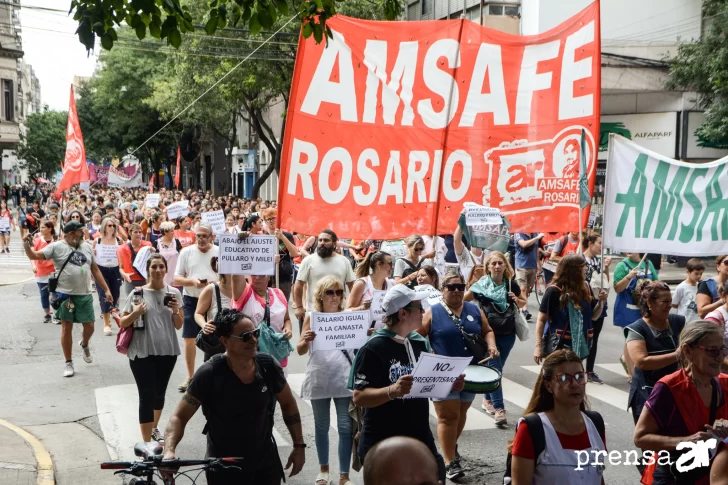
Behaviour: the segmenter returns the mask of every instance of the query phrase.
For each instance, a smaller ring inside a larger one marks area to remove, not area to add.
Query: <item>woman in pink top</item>
[[[42,307],[45,313],[44,323],[51,323],[53,320],[49,297],[48,282],[50,274],[54,272],[54,265],[52,260],[37,260],[33,262],[35,279],[40,292]],[[40,233],[33,239],[33,247],[35,251],[39,251],[52,243],[57,239],[53,222],[46,221],[41,224],[39,229]]]
[[[168,269],[164,279],[166,285],[174,286],[173,281],[179,254],[182,248],[181,242],[175,238],[175,222],[166,221],[159,225],[162,236],[155,240],[153,244],[154,249],[166,259]]]

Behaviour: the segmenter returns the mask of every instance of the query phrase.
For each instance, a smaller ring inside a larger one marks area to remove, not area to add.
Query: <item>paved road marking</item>
[[[620,363],[614,363],[612,364],[595,364],[596,366],[617,374],[626,378],[629,378],[623,367]]]
[[[586,386],[586,391],[587,395],[611,405],[626,412],[629,394],[625,392],[608,385],[588,384]],[[521,366],[521,367],[537,374],[540,373],[541,367],[536,365]]]
[[[138,403],[138,392],[135,384],[128,384],[95,389],[95,395],[99,422],[111,461],[137,461],[133,449],[135,444],[140,441],[140,431],[138,419],[138,406],[131,403]]]
[[[36,485],[55,485],[54,470],[54,466],[50,454],[43,445],[36,437],[24,430],[4,420],[0,420],[0,425],[14,432],[24,439],[32,448],[37,464]]]

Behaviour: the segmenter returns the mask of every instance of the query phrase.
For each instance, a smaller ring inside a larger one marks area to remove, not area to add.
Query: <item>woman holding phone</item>
[[[163,435],[157,427],[164,406],[166,390],[180,350],[177,334],[183,323],[182,297],[178,290],[166,284],[167,263],[164,257],[154,253],[147,262],[148,283],[140,288],[142,300],[138,305],[134,303],[134,292],[130,292],[122,311],[121,326],[127,328],[134,325],[133,336],[127,352],[131,370],[137,385],[139,397],[139,420],[143,442],[163,441]]]

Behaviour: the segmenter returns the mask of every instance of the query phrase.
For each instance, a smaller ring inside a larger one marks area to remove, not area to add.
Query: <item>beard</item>
[[[331,256],[334,252],[334,248],[331,246],[323,246],[319,245],[316,250],[317,253],[319,257],[323,258],[327,258]]]

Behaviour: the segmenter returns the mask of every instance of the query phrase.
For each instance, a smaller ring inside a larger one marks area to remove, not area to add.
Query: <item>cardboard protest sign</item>
[[[426,353],[422,353],[412,373],[414,382],[411,391],[407,397],[412,398],[443,398],[450,394],[451,389],[454,382],[464,371],[471,361],[471,357],[449,357],[441,355]]]
[[[374,322],[374,327],[377,329],[382,328],[383,324],[383,320],[385,316],[385,312],[382,308],[382,303],[387,292],[384,290],[375,290],[373,293],[372,300],[370,308],[371,317],[371,321]]]
[[[172,204],[167,207],[167,220],[174,220],[180,217],[189,215],[189,201],[183,200]]]
[[[148,207],[154,208],[158,207],[160,198],[160,194],[156,193],[152,193],[147,195],[145,201],[145,205]]]
[[[603,242],[608,248],[621,251],[666,254],[693,257],[704,257],[725,253],[728,236],[728,221],[726,214],[725,194],[728,190],[728,157],[708,163],[696,164],[670,159],[648,150],[625,138],[612,134],[610,139],[603,227]]]
[[[209,223],[212,227],[215,234],[218,235],[224,234],[226,230],[225,221],[225,216],[222,210],[206,212],[201,213],[201,219]]]
[[[106,245],[98,243],[96,245],[96,252],[95,256],[98,264],[103,266],[112,264],[116,262],[118,265],[117,251],[118,245]]]
[[[366,342],[368,338],[367,334],[370,324],[370,311],[354,311],[353,312],[325,313],[311,312],[311,329],[316,333],[316,337],[311,344],[311,351],[349,350],[361,348]]]
[[[228,234],[222,234],[218,236],[219,246],[219,257],[218,268],[220,274],[267,275],[271,276],[275,274],[275,257],[277,253],[277,237],[268,235],[252,235],[245,239],[239,239],[238,235]]]
[[[502,218],[500,214],[500,210],[495,208],[485,207],[477,205],[467,205],[465,214],[466,224],[469,227],[481,225],[498,225],[502,224]]]
[[[596,1],[566,21],[542,34],[521,37],[508,35],[464,19],[391,24],[336,16],[326,21],[334,36],[321,44],[300,36],[282,152],[279,191],[279,223],[287,229],[305,233],[313,227],[328,227],[344,238],[391,240],[405,235],[451,233],[465,200],[502,210],[517,232],[568,231],[578,226],[581,128],[586,129],[588,187],[593,192],[599,139],[600,67],[599,7]]]
[[[133,264],[134,268],[146,279],[148,275],[146,266],[148,261],[152,254],[152,250],[150,246],[145,246],[137,252],[136,257]]]

